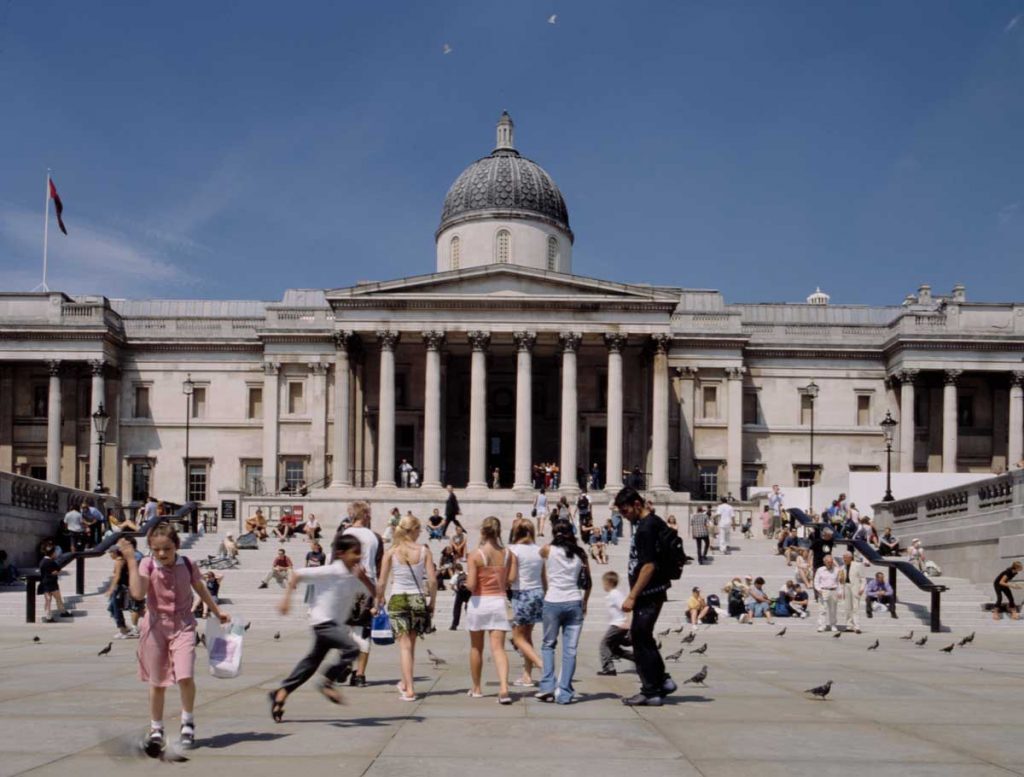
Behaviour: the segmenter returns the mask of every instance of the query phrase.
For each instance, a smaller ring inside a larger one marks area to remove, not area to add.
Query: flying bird
[[[948,653],[952,653],[955,647],[956,647],[956,643],[953,643],[948,646],[940,649],[940,652]]]
[[[975,632],[971,631],[973,632],[965,638],[968,644],[970,644],[974,642],[975,638]]]
[[[835,639],[839,639],[842,635],[842,632],[838,631],[833,635],[834,640]]]
[[[671,629],[664,629],[666,630],[657,633],[657,636],[662,637],[666,636],[670,633]]]
[[[33,643],[40,643],[41,641],[40,637],[37,635],[32,638]]]
[[[690,651],[691,654],[704,654],[707,650],[708,646],[705,642],[701,647]]]
[[[876,639],[872,645],[866,649],[870,651],[877,650],[880,644],[878,639]]]
[[[805,691],[805,693],[809,693],[824,700],[829,693],[832,687],[833,681],[829,680],[825,684]]]
[[[927,643],[928,639],[928,635],[924,635],[921,639],[914,642],[915,646],[923,646]]]
[[[428,659],[434,664],[435,668],[447,665],[447,661],[441,657],[435,654],[429,649],[427,649]]]
[[[548,17],[547,22],[547,23],[552,25],[556,24],[557,20],[557,14],[553,14]]]
[[[912,630],[906,635],[899,638],[902,640],[912,640],[914,635],[914,631]]]
[[[708,669],[707,665],[704,665],[701,670],[688,679],[684,681],[684,684],[690,684],[690,683],[703,685],[708,673]]]
[[[103,656],[107,655],[111,652],[112,648],[112,642],[108,642],[108,644],[98,652],[97,656]]]
[[[665,661],[670,661],[677,662],[685,651],[685,648],[680,648],[679,650],[665,657]]]
[[[778,637],[782,637],[786,634],[788,627],[784,627],[775,635]]]
[[[696,631],[692,631],[682,639],[682,644],[688,644],[692,643],[695,639],[696,635]]]
[[[443,46],[442,51],[444,55],[448,55],[448,54],[452,53],[453,49],[448,43],[444,43]]]
[[[279,640],[281,636],[281,634],[279,631],[274,633],[273,638],[275,640]]]

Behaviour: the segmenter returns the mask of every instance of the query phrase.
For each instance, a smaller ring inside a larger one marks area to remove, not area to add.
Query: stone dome
[[[572,239],[565,202],[559,189],[549,174],[538,164],[520,155],[513,145],[511,117],[505,112],[498,124],[498,144],[491,154],[474,162],[461,173],[447,193],[437,235],[454,224],[481,218],[493,218],[496,214],[509,218],[541,219],[565,232]]]

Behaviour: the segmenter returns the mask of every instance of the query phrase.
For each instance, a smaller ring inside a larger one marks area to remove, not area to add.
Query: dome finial
[[[515,151],[513,134],[514,126],[513,122],[509,114],[506,109],[502,114],[497,125],[497,139],[495,151],[504,150]]]

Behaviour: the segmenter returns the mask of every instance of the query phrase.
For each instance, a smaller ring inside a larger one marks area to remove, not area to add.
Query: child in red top
[[[175,684],[179,685],[182,707],[180,745],[187,750],[196,743],[193,713],[196,690],[194,678],[196,623],[192,610],[193,593],[197,594],[212,614],[225,624],[231,618],[221,611],[207,589],[194,565],[184,557],[177,554],[181,542],[173,526],[163,522],[152,529],[147,538],[151,555],[140,562],[135,561],[134,550],[126,539],[119,540],[118,546],[127,565],[131,597],[137,600],[145,599],[147,604],[145,616],[141,622],[138,656],[140,679],[150,685],[151,728],[143,746],[148,755],[156,757],[164,748],[163,717],[166,688]]]

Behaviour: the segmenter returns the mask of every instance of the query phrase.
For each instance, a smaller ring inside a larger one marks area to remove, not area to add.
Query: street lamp
[[[813,495],[813,489],[816,476],[814,465],[814,417],[815,401],[819,393],[819,386],[813,381],[803,389],[804,393],[810,400],[810,442],[809,446],[810,468],[811,479],[809,489],[809,508],[812,514],[814,510]]]
[[[109,421],[110,416],[105,410],[103,403],[100,402],[96,411],[92,415],[94,429],[97,435],[98,456],[97,467],[97,482],[95,490],[96,493],[102,493],[104,489],[103,484],[103,451],[105,443],[105,436]]]
[[[887,457],[886,476],[886,490],[882,502],[889,502],[894,501],[894,497],[891,489],[891,455],[895,433],[895,429],[898,424],[891,416],[891,412],[887,410],[886,415],[881,425],[885,440]]]
[[[191,400],[194,390],[195,385],[189,372],[186,379],[182,385],[182,390],[186,398],[185,429],[184,488],[183,505],[189,501],[189,455],[190,433]]]

